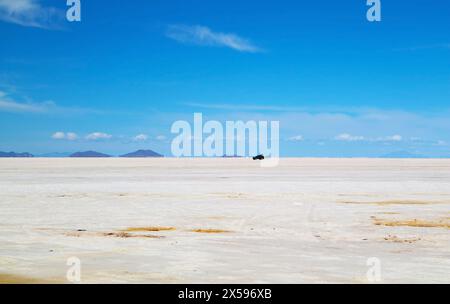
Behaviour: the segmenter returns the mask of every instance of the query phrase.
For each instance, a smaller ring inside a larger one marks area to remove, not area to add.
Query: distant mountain
[[[25,153],[7,152],[0,152],[0,158],[30,158],[35,157],[31,154],[29,153]]]
[[[137,151],[123,155],[119,156],[121,157],[126,158],[159,158],[164,157],[164,156],[155,152],[151,150],[139,150]]]
[[[406,151],[397,151],[395,152],[389,153],[382,156],[380,157],[383,158],[412,158],[416,159],[421,158],[429,158],[426,156],[422,155],[413,153]]]
[[[105,154],[94,151],[86,151],[84,152],[77,152],[73,154],[70,155],[70,157],[75,158],[107,158],[112,156]]]
[[[72,153],[66,152],[65,153],[53,152],[54,153],[49,153],[37,155],[35,155],[35,157],[46,158],[62,158],[71,156]]]

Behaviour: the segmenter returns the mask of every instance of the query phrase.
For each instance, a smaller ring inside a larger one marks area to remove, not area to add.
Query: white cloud
[[[160,135],[156,137],[157,140],[162,141],[166,140],[166,136],[162,135]]]
[[[376,139],[376,141],[402,141],[403,139],[404,138],[400,135],[394,135],[390,136],[382,137]]]
[[[357,136],[351,135],[347,133],[343,133],[335,137],[334,139],[340,141],[346,141],[350,142],[357,141],[381,142],[399,142],[403,140],[403,137],[400,135],[396,135],[381,137],[373,138],[361,136]]]
[[[98,140],[105,140],[113,138],[111,137],[113,136],[106,133],[99,132],[95,132],[86,136],[86,139],[89,140],[95,141]]]
[[[302,135],[299,135],[295,136],[288,138],[288,141],[295,141],[293,142],[298,141],[303,141],[304,139]]]
[[[194,26],[182,25],[170,25],[166,32],[166,36],[178,42],[199,45],[206,46],[227,47],[242,52],[248,52],[253,53],[262,51],[261,49],[254,45],[248,40],[231,33],[226,33],[214,32],[207,27],[198,25]]]
[[[400,135],[394,135],[392,136],[388,136],[386,139],[386,140],[391,141],[402,141],[403,139],[404,138]]]
[[[57,132],[53,134],[52,137],[53,139],[62,140],[60,139],[65,139],[65,133],[63,132]]]
[[[76,133],[70,132],[66,133],[62,132],[57,132],[52,135],[53,140],[54,139],[59,140],[66,140],[73,141],[77,139],[78,137]]]
[[[338,135],[335,138],[335,140],[342,141],[350,141],[348,142],[355,141],[362,141],[366,139],[362,136],[355,136],[345,133]]]
[[[45,7],[40,4],[38,0],[0,0],[0,20],[6,22],[17,24],[22,26],[49,29],[61,28],[58,24],[64,16],[64,12],[58,9],[51,7]]]
[[[70,132],[66,134],[66,138],[71,141],[76,140],[78,137],[76,133],[75,133]]]
[[[312,149],[313,142],[323,142],[330,148],[330,154],[334,153],[333,148],[346,144],[345,151],[363,151],[361,155],[367,152],[376,155],[382,155],[384,151],[394,148],[400,150],[408,150],[412,147],[419,149],[433,149],[437,153],[438,148],[442,150],[450,145],[450,108],[437,111],[413,111],[358,107],[338,107],[334,106],[326,107],[312,106],[296,111],[242,111],[240,105],[236,104],[233,109],[222,109],[218,111],[207,111],[207,120],[216,120],[225,124],[226,121],[280,121],[280,136],[286,139],[294,135],[302,134],[309,144],[305,149]],[[178,112],[161,115],[157,118],[169,125],[176,120],[182,119],[188,121],[192,120],[192,111],[185,111],[181,110]],[[283,154],[298,153],[294,146],[282,146]],[[350,135],[340,139],[359,139],[359,141],[336,141],[335,136],[342,133]],[[436,146],[437,140],[447,141],[447,146]],[[421,138],[420,142],[409,140],[414,137]],[[422,154],[432,154],[432,152],[422,150]],[[448,155],[449,151],[444,151],[441,155]]]
[[[133,141],[146,141],[148,138],[148,136],[144,134],[140,134],[136,136],[133,139]]]

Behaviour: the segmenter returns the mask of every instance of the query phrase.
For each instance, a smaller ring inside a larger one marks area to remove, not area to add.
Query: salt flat
[[[248,159],[0,159],[0,282],[66,282],[67,258],[76,257],[81,261],[81,283],[367,283],[368,258],[377,258],[380,264],[381,283],[450,283],[450,160],[308,159],[282,159],[278,167],[262,168],[259,163]]]

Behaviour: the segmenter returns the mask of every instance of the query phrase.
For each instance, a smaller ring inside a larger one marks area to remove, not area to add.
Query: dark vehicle
[[[260,155],[253,157],[253,160],[264,160],[265,159],[264,155]]]

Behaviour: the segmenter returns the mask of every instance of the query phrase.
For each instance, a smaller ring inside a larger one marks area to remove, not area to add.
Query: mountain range
[[[70,155],[69,157],[74,158],[108,158],[113,156],[94,151],[85,151],[83,152],[77,152]]]
[[[32,154],[28,153],[24,152],[26,153],[7,152],[1,152],[0,150],[0,158],[28,158],[35,157]]]
[[[72,154],[70,153],[57,153],[59,152],[35,155],[25,152],[21,153],[13,152],[4,152],[0,151],[0,158],[30,158],[34,157],[43,158],[62,158],[66,157],[77,158],[102,158],[115,157],[110,155],[94,151],[90,151],[78,152]],[[430,157],[423,155],[413,153],[406,151],[398,151],[390,153],[381,156],[378,158],[396,158],[400,159],[415,158],[448,158],[443,156],[441,157]],[[161,158],[165,156],[151,150],[139,150],[126,154],[118,156],[124,158]],[[240,158],[241,156],[234,155],[230,156],[228,155],[224,155],[223,158]]]
[[[148,157],[159,158],[164,157],[164,156],[151,150],[139,150],[137,151],[123,155],[122,155],[119,157],[126,158],[150,158]]]
[[[0,158],[29,158],[33,157],[46,158],[61,158],[65,157],[78,158],[104,158],[113,157],[113,156],[106,154],[94,151],[87,151],[72,153],[49,153],[37,155],[35,156],[29,153],[4,152],[0,152]],[[164,156],[151,150],[139,150],[134,152],[119,156],[121,157],[126,158],[155,158],[164,157]]]

